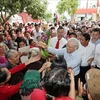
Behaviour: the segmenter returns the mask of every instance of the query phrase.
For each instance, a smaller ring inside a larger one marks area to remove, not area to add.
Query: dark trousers
[[[85,78],[85,74],[90,68],[90,66],[84,66],[86,67],[82,66],[80,68],[80,78],[84,85],[86,82]]]
[[[80,77],[79,73],[78,75],[75,76],[75,90],[78,90],[78,80]]]
[[[14,94],[13,96],[9,97],[9,99],[7,100],[21,100],[21,97],[19,93]]]
[[[100,69],[100,68],[97,67],[97,66],[94,68],[99,69]]]

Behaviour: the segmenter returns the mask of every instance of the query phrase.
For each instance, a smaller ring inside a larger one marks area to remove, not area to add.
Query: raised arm
[[[18,91],[19,93],[20,88],[20,84],[21,86],[22,82],[19,82],[19,83],[15,85],[7,86],[6,90],[4,91],[9,92],[7,94],[9,97],[17,93]]]
[[[47,49],[49,53],[55,54],[58,55],[63,55],[63,50],[65,49],[57,49],[50,47],[48,47],[45,43],[41,42],[38,42],[38,46],[44,49]]]
[[[70,85],[70,90],[68,96],[72,98],[74,100],[75,100],[75,87],[74,76],[74,72],[70,69],[68,70],[71,82]]]
[[[18,65],[14,67],[9,70],[11,73],[12,74],[13,74],[22,70],[25,68],[27,68],[25,67],[29,64],[37,61],[40,60],[40,54],[34,57],[31,57],[28,61],[23,64]]]

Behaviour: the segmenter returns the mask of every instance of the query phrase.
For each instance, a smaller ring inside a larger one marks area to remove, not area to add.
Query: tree
[[[45,0],[32,0],[35,1],[31,3],[33,4],[27,6],[26,9],[27,12],[31,14],[33,18],[38,18],[38,16],[43,17],[41,18],[45,18],[45,16],[47,5],[47,1]]]
[[[19,12],[20,7],[21,5],[18,0],[0,0],[0,9],[2,21],[5,22],[14,14],[17,14],[15,13]]]
[[[45,17],[44,17],[46,21],[51,21],[52,19],[52,13],[50,12],[46,12],[45,15]]]
[[[65,20],[66,18],[64,14],[63,14],[59,17],[59,21]]]
[[[24,10],[28,13],[32,15],[33,18],[38,18],[38,16],[43,17],[44,17],[46,10],[47,5],[47,1],[45,0],[0,0],[0,11],[2,20],[4,23],[13,15],[24,11]]]
[[[77,11],[78,5],[78,0],[60,0],[57,5],[57,9],[58,13],[62,14],[62,12],[63,14],[66,10],[71,17],[72,22],[74,20],[74,16],[76,9]]]

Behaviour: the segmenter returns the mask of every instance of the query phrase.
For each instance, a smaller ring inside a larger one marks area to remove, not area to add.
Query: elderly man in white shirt
[[[72,69],[74,71],[75,79],[75,88],[78,89],[78,81],[80,70],[81,59],[81,55],[80,55],[78,50],[79,46],[79,42],[76,38],[73,38],[69,39],[66,45],[66,48],[60,49],[56,49],[51,47],[47,47],[47,45],[43,43],[39,42],[38,45],[39,46],[48,50],[48,52],[52,53],[53,54],[59,55],[63,55],[66,61],[67,65],[67,67]]]
[[[100,69],[100,45],[99,43],[96,47],[94,60],[93,61],[91,65],[91,68],[95,68],[94,67],[98,69]]]
[[[63,27],[61,26],[59,26],[57,30],[57,36],[50,39],[49,46],[57,49],[61,49],[67,42],[67,41],[64,37],[64,32],[65,32]]]
[[[82,34],[80,41],[81,45],[80,43],[79,51],[80,55],[81,53],[82,59],[80,70],[80,74],[81,80],[84,84],[86,83],[85,78],[85,74],[90,68],[90,66],[93,60],[95,51],[95,45],[94,44],[89,42],[90,40],[90,35],[87,33],[83,33],[85,34]]]

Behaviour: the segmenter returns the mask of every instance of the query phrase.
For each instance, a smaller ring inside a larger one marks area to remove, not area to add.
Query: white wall
[[[85,17],[85,14],[76,14],[75,17],[75,21],[81,21],[81,17]],[[87,19],[90,19],[92,16],[92,14],[88,14],[87,17]]]

